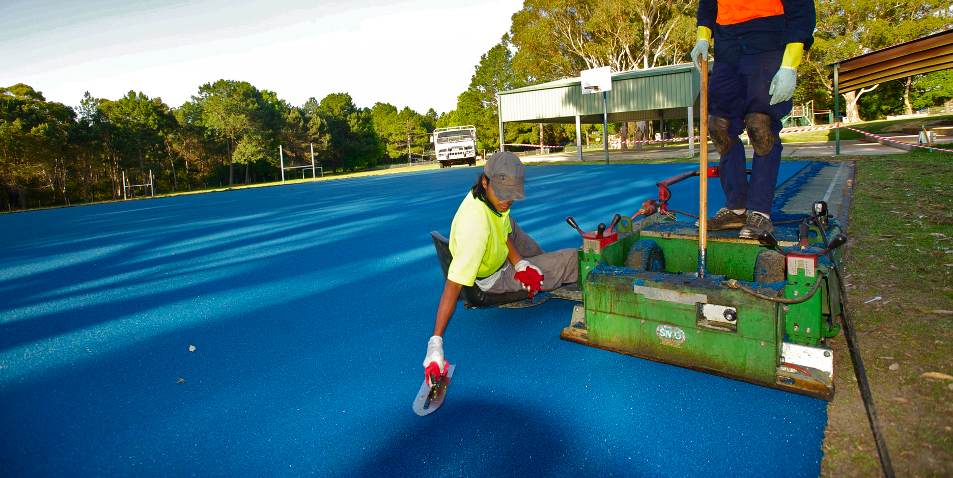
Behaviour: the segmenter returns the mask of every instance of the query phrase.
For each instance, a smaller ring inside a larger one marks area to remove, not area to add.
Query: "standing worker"
[[[423,365],[428,386],[432,385],[431,378],[445,374],[448,366],[443,351],[443,336],[464,286],[476,286],[488,294],[499,294],[527,290],[530,296],[541,290],[547,291],[578,280],[577,249],[565,249],[546,254],[539,246],[510,216],[510,209],[514,201],[524,199],[524,166],[515,154],[508,152],[498,152],[489,157],[482,173],[461,203],[452,221],[449,242],[452,259],[437,310],[433,335],[429,340]]]
[[[700,58],[708,59],[708,51],[713,39],[715,60],[709,84],[709,130],[712,141],[720,156],[720,177],[727,204],[707,223],[710,230],[741,228],[739,237],[752,239],[773,230],[770,214],[779,167],[782,148],[779,135],[782,126],[781,119],[791,112],[793,94],[796,84],[796,70],[805,51],[811,48],[816,21],[816,14],[813,0],[700,0],[697,13],[697,42],[690,55],[697,68]],[[739,137],[743,129],[747,131],[754,152],[751,179],[747,179],[745,151]]]

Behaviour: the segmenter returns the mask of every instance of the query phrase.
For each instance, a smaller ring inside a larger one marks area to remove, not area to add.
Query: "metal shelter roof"
[[[953,68],[953,29],[942,32],[838,62],[831,65],[839,70],[839,92],[847,92],[887,81],[935,71]]]
[[[612,73],[612,90],[607,93],[608,109],[608,119],[612,122],[678,118],[687,116],[686,108],[694,104],[699,94],[699,84],[698,73],[692,64],[680,64],[649,69]],[[525,122],[574,123],[576,114],[580,116],[582,123],[602,123],[603,109],[602,94],[582,94],[579,77],[558,80],[499,93],[500,115],[502,122]]]

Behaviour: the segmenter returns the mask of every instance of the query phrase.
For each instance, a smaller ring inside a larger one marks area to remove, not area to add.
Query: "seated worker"
[[[515,154],[507,152],[498,152],[488,158],[482,174],[460,204],[451,224],[449,243],[452,259],[437,310],[433,336],[429,339],[426,357],[423,364],[429,385],[431,376],[446,373],[447,362],[444,358],[442,337],[453,314],[462,288],[475,285],[488,294],[496,294],[527,290],[531,296],[538,290],[548,291],[578,280],[578,262],[576,249],[565,249],[545,254],[540,247],[509,215],[513,201],[524,199],[524,166]]]

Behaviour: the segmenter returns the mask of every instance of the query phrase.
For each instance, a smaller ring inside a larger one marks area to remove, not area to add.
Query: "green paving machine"
[[[718,167],[708,167],[708,64],[700,61],[700,162],[698,170],[658,182],[658,200],[647,200],[639,211],[626,218],[617,214],[607,228],[601,223],[595,232],[584,232],[570,216],[566,221],[582,235],[583,243],[579,251],[579,285],[583,302],[575,306],[569,326],[563,329],[560,337],[583,344],[709,372],[828,400],[833,397],[833,352],[825,341],[840,332],[836,319],[846,315],[840,277],[837,273],[838,247],[847,241],[825,201],[814,202],[809,211],[785,215],[784,208],[792,196],[815,193],[804,185],[818,176],[818,164],[805,168],[778,188],[771,216],[777,229],[754,240],[737,238],[738,231],[707,231],[708,177],[718,175]],[[678,221],[678,216],[691,216],[669,209],[672,185],[693,177],[699,177],[699,213],[697,222]]]
[[[832,273],[832,256],[846,239],[837,220],[829,215],[826,203],[818,201],[809,215],[780,215],[775,233],[756,240],[737,239],[737,231],[720,231],[707,234],[707,262],[699,273],[699,229],[694,222],[680,221],[675,211],[668,210],[669,186],[699,174],[693,171],[658,183],[660,199],[647,201],[632,217],[616,216],[608,228],[600,227],[594,232],[583,232],[571,217],[566,220],[581,232],[583,244],[579,251],[579,272],[582,303],[575,306],[571,323],[560,334],[566,340],[704,371],[825,399],[833,398],[833,353],[826,340],[837,335],[842,293]]]

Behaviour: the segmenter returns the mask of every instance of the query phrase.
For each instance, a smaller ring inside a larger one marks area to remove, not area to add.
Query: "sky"
[[[196,94],[200,85],[222,79],[247,81],[260,89],[271,90],[295,106],[313,96],[319,100],[329,93],[348,92],[360,108],[383,102],[425,113],[430,107],[441,113],[455,108],[457,96],[466,89],[479,59],[509,30],[511,16],[523,6],[520,0],[315,0],[273,0],[269,1],[227,0],[180,1],[110,0],[0,0],[0,87],[26,82],[49,100],[77,106],[86,90],[96,97],[115,99],[134,89],[176,108]]]

